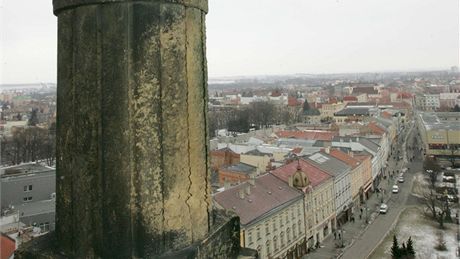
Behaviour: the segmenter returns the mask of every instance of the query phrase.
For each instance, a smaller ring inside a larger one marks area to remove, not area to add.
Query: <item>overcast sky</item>
[[[209,13],[207,17],[207,51],[209,77],[222,76],[307,73],[368,72],[429,69],[447,69],[459,63],[459,0],[261,0],[209,0]],[[0,83],[56,82],[56,19],[52,13],[51,0],[0,0]]]

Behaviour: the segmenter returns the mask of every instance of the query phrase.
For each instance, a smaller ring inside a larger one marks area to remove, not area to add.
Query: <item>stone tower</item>
[[[207,78],[205,51],[205,15],[207,11],[207,0],[53,0],[54,12],[58,18],[57,190],[56,233],[58,250],[71,257],[86,258],[102,257],[109,258],[154,257],[169,251],[182,249],[206,237],[209,231],[210,197],[208,150],[206,128]]]

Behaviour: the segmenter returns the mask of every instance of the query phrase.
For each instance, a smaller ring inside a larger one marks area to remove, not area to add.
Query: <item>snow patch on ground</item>
[[[401,246],[401,242],[406,242],[409,237],[412,237],[416,254],[416,258],[431,259],[456,258],[457,241],[456,240],[456,228],[459,226],[452,224],[447,224],[445,230],[439,230],[437,223],[425,217],[422,210],[418,208],[409,208],[401,216],[394,230],[389,233],[389,234],[375,251],[370,258],[391,258],[391,249],[393,236],[395,233]],[[448,251],[438,251],[434,248],[438,242],[438,233],[443,233]]]

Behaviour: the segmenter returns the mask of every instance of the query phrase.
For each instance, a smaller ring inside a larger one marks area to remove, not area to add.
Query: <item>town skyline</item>
[[[275,1],[266,0],[262,9],[258,3],[247,3],[243,5],[242,1],[211,1],[206,21],[207,31],[207,53],[209,78],[230,77],[248,77],[262,75],[324,74],[349,73],[373,73],[439,70],[444,70],[459,64],[459,1],[450,0],[442,2],[431,0],[422,2],[410,0],[402,2],[393,0],[380,3],[373,1],[327,1],[306,3],[295,1],[288,5],[278,7]],[[0,6],[0,12],[4,18],[0,20],[2,46],[0,53],[2,64],[0,84],[43,82],[56,82],[57,20],[52,13],[51,1],[40,0],[30,3],[33,7],[26,10],[20,7],[27,1],[5,1]],[[272,19],[273,14],[286,13],[285,19]],[[237,19],[233,18],[235,12],[239,14]]]

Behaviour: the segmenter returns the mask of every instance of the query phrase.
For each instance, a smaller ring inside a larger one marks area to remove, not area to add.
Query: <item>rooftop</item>
[[[311,130],[309,131],[279,131],[275,134],[280,138],[293,138],[311,140],[318,140],[331,141],[334,136],[338,134],[334,132],[326,131]]]
[[[444,112],[440,113],[430,112],[424,112],[419,114],[420,117],[424,125],[427,130],[460,130],[460,113],[456,112]]]
[[[246,173],[248,174],[256,171],[257,168],[251,165],[244,163],[240,162],[240,163],[235,164],[224,167],[226,170],[235,172]]]
[[[297,160],[277,168],[271,172],[274,175],[286,182],[288,182],[289,177],[296,173],[299,165],[301,170],[307,177],[313,187],[318,185],[332,177],[332,176],[319,168],[312,165],[308,163],[302,159]]]
[[[345,163],[325,153],[321,152],[318,152],[308,157],[308,162],[326,172],[334,176],[340,176],[350,171],[350,167]]]
[[[0,172],[1,178],[12,177],[22,176],[40,173],[54,172],[56,170],[53,168],[34,163],[25,163],[27,164],[23,164],[6,167],[0,168]]]
[[[368,116],[370,115],[369,108],[367,107],[347,107],[333,114],[336,116],[354,116],[358,115],[363,116]]]
[[[357,159],[342,151],[338,149],[331,149],[329,154],[337,159],[338,159],[343,162],[350,166],[350,167],[355,168],[360,164],[361,164],[360,160]]]
[[[240,218],[240,223],[243,225],[247,225],[271,213],[288,205],[294,201],[302,198],[303,194],[299,191],[291,187],[285,182],[271,174],[266,174],[256,178],[254,186],[247,182],[244,183],[214,195],[214,200],[221,206],[227,210],[233,210]],[[239,194],[240,190],[244,192],[244,198],[241,198]],[[248,187],[250,190],[249,194],[245,193]]]

